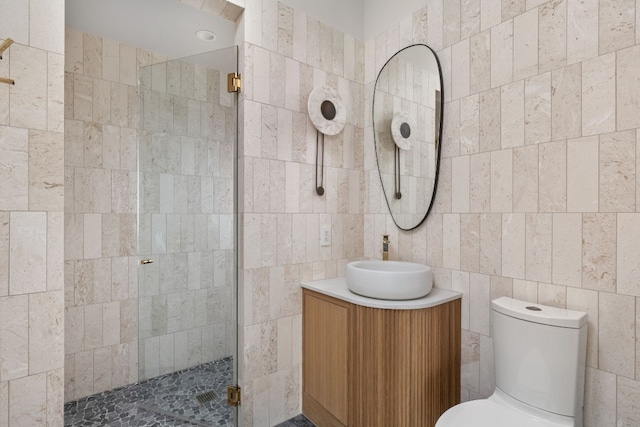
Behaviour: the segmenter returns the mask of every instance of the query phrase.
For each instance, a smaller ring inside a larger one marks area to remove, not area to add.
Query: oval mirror
[[[378,168],[385,197],[391,214],[396,225],[403,230],[410,230],[417,227],[426,219],[435,199],[438,176],[442,127],[442,111],[443,105],[441,68],[435,52],[426,45],[416,44],[402,49],[389,59],[380,72],[375,83],[373,102],[373,130]]]

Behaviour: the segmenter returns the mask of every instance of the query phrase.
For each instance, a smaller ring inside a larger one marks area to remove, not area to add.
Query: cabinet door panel
[[[310,397],[318,404],[329,412],[342,424],[347,425],[348,421],[348,342],[349,308],[305,293],[304,298],[303,338],[304,344],[304,358],[303,369],[305,398]]]
[[[354,306],[352,354],[353,353],[351,395],[353,421],[351,425],[355,427],[413,427],[410,423],[410,403],[408,398],[412,375],[410,363],[410,333],[411,311],[403,310],[387,310],[358,306]]]

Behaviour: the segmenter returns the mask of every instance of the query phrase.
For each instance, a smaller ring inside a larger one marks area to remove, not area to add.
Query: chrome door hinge
[[[227,404],[230,406],[237,406],[241,404],[241,387],[237,385],[229,385],[227,388]]]
[[[235,73],[229,73],[228,76],[228,88],[227,88],[229,93],[237,93],[241,92],[242,86],[242,82],[241,77],[239,74]]]

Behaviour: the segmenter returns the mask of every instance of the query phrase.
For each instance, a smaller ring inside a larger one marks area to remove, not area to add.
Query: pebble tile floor
[[[160,426],[185,426],[230,427],[234,426],[234,411],[226,405],[226,386],[232,382],[233,362],[231,357],[193,367],[192,368],[161,376],[139,383],[108,391],[65,404],[65,427],[85,426],[89,427],[108,426],[131,427]],[[278,427],[314,427],[313,423],[300,415],[278,425]],[[212,401],[202,404],[197,401],[196,396],[212,389],[219,396]]]

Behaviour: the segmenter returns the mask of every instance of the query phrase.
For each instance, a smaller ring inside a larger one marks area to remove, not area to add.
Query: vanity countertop
[[[399,310],[410,310],[428,308],[458,299],[462,298],[462,293],[434,287],[426,296],[418,299],[408,300],[383,300],[365,297],[355,294],[348,289],[345,276],[337,278],[313,281],[306,281],[301,283],[303,288],[358,305],[373,308]]]

